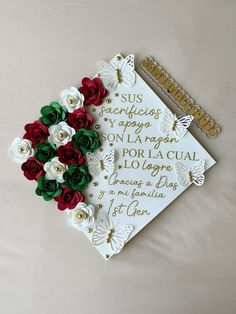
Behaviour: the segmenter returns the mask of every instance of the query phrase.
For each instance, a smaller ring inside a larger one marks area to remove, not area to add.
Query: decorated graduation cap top
[[[35,182],[36,194],[48,201],[54,201],[60,211],[65,212],[70,225],[85,235],[106,260],[121,251],[126,243],[192,184],[199,186],[204,183],[204,172],[216,162],[191,134],[188,130],[193,116],[178,117],[172,113],[153,91],[135,71],[135,57],[131,54],[124,58],[119,53],[109,62],[97,61],[98,73],[92,78],[84,77],[81,85],[68,88],[61,92],[58,99],[41,108],[41,116],[36,120],[25,125],[25,135],[14,139],[9,149],[10,154],[20,166],[26,178]]]

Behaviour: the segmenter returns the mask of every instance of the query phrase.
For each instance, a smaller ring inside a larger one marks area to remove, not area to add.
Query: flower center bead
[[[80,210],[75,214],[77,215],[75,215],[77,220],[83,221],[87,218],[87,214],[82,210]]]
[[[57,139],[61,141],[62,141],[66,138],[68,137],[68,133],[67,132],[63,130],[59,130],[57,134]]]
[[[26,147],[22,146],[19,146],[18,148],[18,152],[21,154],[25,154],[27,151]]]
[[[78,99],[70,95],[67,97],[67,102],[70,107],[75,107],[78,102]]]
[[[55,166],[54,164],[53,170],[57,173],[59,173],[63,171],[63,169],[62,165],[58,164],[56,164]]]

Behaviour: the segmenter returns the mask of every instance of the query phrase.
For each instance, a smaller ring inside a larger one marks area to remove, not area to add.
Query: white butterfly
[[[115,151],[113,150],[109,150],[109,151],[101,155],[101,154],[97,152],[93,153],[89,153],[86,155],[89,171],[93,176],[99,175],[103,170],[106,174],[112,174],[114,170],[114,155]]]
[[[114,61],[110,62],[110,63],[103,61],[97,61],[97,65],[99,70],[100,75],[105,87],[109,90],[112,90],[116,88],[118,84],[123,84],[129,87],[133,86],[135,84],[136,76],[134,69],[134,56],[135,55],[131,54],[124,59],[118,62]]]
[[[206,161],[202,160],[198,162],[194,165],[195,166],[190,167],[181,163],[182,162],[177,162],[175,165],[175,169],[177,178],[177,182],[182,186],[185,187],[189,186],[193,181],[194,184],[199,186],[203,184],[205,179],[204,174],[204,170],[205,162]]]
[[[104,216],[103,216],[98,219],[98,220],[96,224],[95,230],[92,236],[92,241],[94,245],[108,244],[111,248],[114,253],[115,254],[119,253],[122,249],[124,245],[129,237],[130,233],[133,231],[134,227],[131,225],[124,225],[116,223],[111,222],[108,217]]]
[[[168,109],[167,110],[167,107],[162,116],[162,119],[160,125],[160,131],[164,134],[173,133],[177,136],[175,137],[181,138],[184,136],[194,117],[190,115],[184,116],[186,117],[179,118]]]

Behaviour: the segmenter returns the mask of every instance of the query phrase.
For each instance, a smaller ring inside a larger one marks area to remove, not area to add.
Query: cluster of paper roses
[[[91,153],[100,147],[99,135],[95,130],[91,130],[93,120],[92,116],[88,114],[84,107],[92,104],[99,107],[108,93],[104,87],[100,79],[97,77],[93,79],[83,78],[81,88],[71,87],[61,92],[58,103],[54,101],[48,105],[41,108],[41,117],[36,121],[25,125],[25,132],[23,138],[15,138],[11,144],[9,152],[16,162],[20,163],[25,177],[30,180],[36,180],[38,185],[36,189],[36,194],[41,196],[47,201],[54,199],[57,203],[60,210],[75,208],[78,203],[84,201],[84,195],[81,193],[86,187],[92,178],[87,166],[85,157],[86,153]]]

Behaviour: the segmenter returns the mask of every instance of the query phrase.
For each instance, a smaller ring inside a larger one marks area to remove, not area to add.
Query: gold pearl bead
[[[70,95],[67,97],[67,103],[68,103],[70,107],[75,107],[78,102],[78,99]]]
[[[101,148],[100,146],[99,151],[102,152],[103,150],[102,146]]]
[[[59,133],[58,131],[57,136],[58,140],[62,141],[66,138],[68,137],[68,133],[67,132],[63,130],[59,130]]]
[[[106,103],[111,103],[111,99],[107,98],[106,101]]]
[[[18,149],[17,149],[20,154],[24,154],[26,152],[26,148],[22,146],[19,146]]]
[[[89,194],[88,197],[91,198],[93,197],[93,194]]]
[[[93,182],[92,185],[94,186],[98,186],[98,182]]]
[[[62,166],[58,164],[59,165],[55,165],[54,168],[53,168],[56,173],[60,173],[63,169],[63,167]]]
[[[103,207],[102,204],[98,204],[96,207],[98,208],[96,209],[101,209]]]
[[[121,169],[123,167],[120,165],[118,165],[118,169]]]
[[[114,96],[117,97],[119,96],[119,93],[115,93]]]
[[[69,104],[72,104],[73,103],[73,99],[70,97],[69,96],[67,100]]]
[[[82,221],[86,219],[87,218],[87,214],[82,210],[80,210],[76,213],[76,217],[77,219]]]
[[[88,233],[92,233],[93,229],[94,228],[88,228],[87,231]]]
[[[107,121],[109,120],[106,118],[104,118],[105,123]]]
[[[113,145],[113,143],[109,143],[109,146],[112,147]]]
[[[91,110],[92,112],[96,112],[96,108],[92,108]]]
[[[108,253],[107,255],[106,253],[105,258],[108,259],[109,257]]]
[[[100,129],[100,125],[98,123],[96,126],[95,124],[95,129]]]
[[[121,56],[119,54],[116,58],[118,61],[121,60]]]
[[[104,179],[107,180],[108,178],[108,176],[104,176]]]

